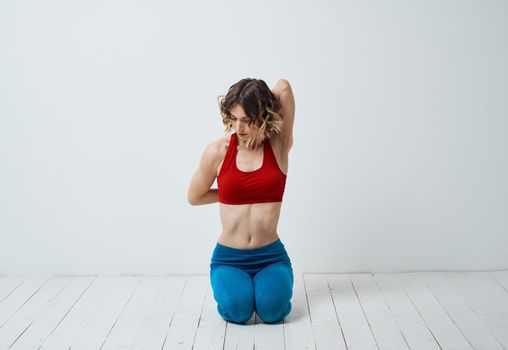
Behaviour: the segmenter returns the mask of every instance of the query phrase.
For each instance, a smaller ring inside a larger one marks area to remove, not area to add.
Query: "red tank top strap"
[[[236,156],[236,147],[237,149],[236,140],[236,133],[232,133],[234,134],[231,134],[229,143],[227,151],[222,164],[221,167],[218,177],[220,176],[228,170]]]

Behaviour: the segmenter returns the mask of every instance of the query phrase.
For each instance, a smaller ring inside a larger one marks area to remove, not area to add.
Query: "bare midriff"
[[[238,249],[254,249],[271,243],[275,241],[279,238],[277,228],[282,202],[272,202],[268,203],[259,203],[236,205],[230,205],[219,202],[220,214],[223,230],[218,240],[220,244]]]

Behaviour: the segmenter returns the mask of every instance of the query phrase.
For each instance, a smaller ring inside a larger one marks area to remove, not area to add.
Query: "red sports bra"
[[[237,138],[236,133],[233,133],[230,138],[229,145],[217,179],[218,187],[218,202],[226,204],[246,204],[268,202],[282,202],[286,181],[287,175],[283,173],[278,165],[269,140],[265,138],[263,149],[263,162],[260,168],[253,171],[246,172],[238,169],[236,164],[237,146],[236,142]]]

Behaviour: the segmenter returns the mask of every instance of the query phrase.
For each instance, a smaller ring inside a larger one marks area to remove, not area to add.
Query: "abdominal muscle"
[[[231,205],[220,203],[220,214],[223,230],[218,240],[220,244],[238,249],[254,249],[272,243],[278,239],[277,227],[280,214],[281,202],[272,202],[268,203],[259,203],[236,205]]]

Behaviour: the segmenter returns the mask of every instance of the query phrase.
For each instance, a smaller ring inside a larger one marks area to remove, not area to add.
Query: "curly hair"
[[[233,107],[238,104],[242,106],[249,120],[249,126],[254,125],[260,129],[255,138],[250,138],[246,143],[247,147],[253,149],[257,147],[263,143],[265,139],[270,137],[274,133],[280,133],[283,120],[280,113],[281,106],[279,101],[263,80],[251,78],[244,78],[231,86],[226,95],[219,95],[218,102],[223,124],[225,127],[225,133],[231,132],[232,128],[231,120],[232,116],[229,111]]]

